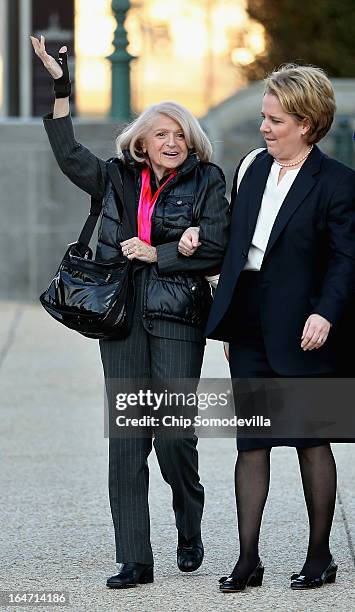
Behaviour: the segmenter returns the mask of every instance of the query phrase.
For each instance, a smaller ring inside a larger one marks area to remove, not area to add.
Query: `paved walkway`
[[[179,573],[175,561],[176,536],[169,489],[160,476],[155,456],[150,455],[151,485],[150,489],[152,540],[156,563],[154,584],[125,591],[111,591],[105,588],[105,577],[115,572],[113,536],[107,494],[107,442],[103,436],[103,384],[97,343],[70,332],[56,323],[38,306],[1,302],[0,307],[0,338],[1,422],[0,586],[1,590],[64,590],[70,594],[70,606],[44,609],[117,612],[173,612],[188,609],[192,612],[239,611],[327,611],[352,612],[355,608],[355,571],[354,567],[355,519],[355,445],[334,445],[339,471],[339,493],[332,537],[332,550],[339,567],[337,582],[319,590],[297,593],[289,589],[289,575],[301,567],[307,543],[307,522],[295,451],[287,448],[274,449],[272,456],[272,484],[263,524],[261,545],[262,557],[266,568],[263,587],[232,595],[219,594],[217,587],[218,577],[232,569],[237,555],[237,539],[233,489],[234,439],[203,439],[199,441],[201,476],[206,492],[206,507],[203,523],[203,533],[206,552],[204,565],[193,576]],[[204,367],[205,376],[223,376],[227,371],[220,344],[212,342],[208,345]],[[19,611],[33,609],[28,607],[11,607]]]

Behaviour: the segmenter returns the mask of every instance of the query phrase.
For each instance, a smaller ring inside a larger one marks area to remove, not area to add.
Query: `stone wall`
[[[12,120],[0,124],[0,200],[2,219],[0,226],[0,299],[36,300],[52,278],[68,244],[77,239],[90,207],[90,197],[69,181],[61,172],[51,151],[42,121],[27,122]],[[77,139],[99,156],[106,159],[115,154],[114,140],[119,130],[117,124],[103,123],[86,123],[75,121],[75,130]]]

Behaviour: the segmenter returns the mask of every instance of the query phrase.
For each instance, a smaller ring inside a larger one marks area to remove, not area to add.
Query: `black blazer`
[[[278,373],[284,375],[307,375],[333,371],[335,362],[334,341],[336,337],[336,329],[355,286],[355,172],[339,162],[326,156],[315,146],[300,170],[284,201],[273,226],[261,268],[261,322],[267,357],[272,368]],[[238,291],[237,282],[246,262],[265,188],[273,160],[266,151],[259,154],[246,172],[237,195],[236,188],[237,167],[232,194],[232,216],[230,242],[225,256],[219,282],[206,328],[206,335],[210,338],[233,341],[233,323],[238,316],[237,301]],[[320,349],[304,352],[300,347],[302,331],[307,318],[312,313],[319,313],[333,324],[326,343]],[[236,288],[234,312],[229,308]]]

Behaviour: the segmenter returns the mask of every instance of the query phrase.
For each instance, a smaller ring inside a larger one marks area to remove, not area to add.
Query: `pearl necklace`
[[[309,155],[311,152],[313,148],[313,146],[312,144],[307,152],[303,157],[296,161],[291,163],[281,163],[274,158],[274,160],[281,168],[292,167],[297,165],[304,161]]]

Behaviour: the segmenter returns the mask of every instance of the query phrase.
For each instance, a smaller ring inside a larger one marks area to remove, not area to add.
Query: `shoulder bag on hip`
[[[81,232],[77,242],[70,244],[49,287],[42,293],[39,299],[43,307],[55,320],[89,338],[100,339],[119,339],[127,336],[130,329],[133,306],[133,293],[132,262],[123,256],[113,262],[100,262],[93,260],[93,253],[89,244],[102,209],[102,202],[91,198],[90,213]],[[121,206],[120,216],[126,240],[136,234],[135,207],[131,206],[133,185],[123,184],[117,165],[112,162],[107,164],[108,172],[117,192]]]

